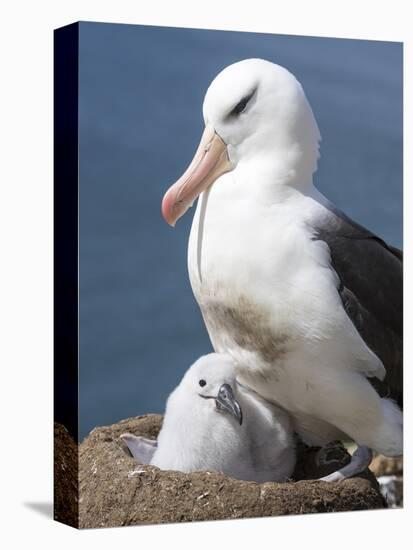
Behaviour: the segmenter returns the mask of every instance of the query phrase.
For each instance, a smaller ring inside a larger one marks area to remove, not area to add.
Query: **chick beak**
[[[226,412],[235,418],[241,426],[243,418],[241,408],[234,396],[233,391],[230,385],[225,383],[220,388],[217,397],[215,398],[217,410],[221,412]]]

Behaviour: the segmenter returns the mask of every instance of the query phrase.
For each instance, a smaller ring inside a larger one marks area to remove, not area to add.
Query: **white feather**
[[[150,460],[150,464],[165,470],[176,470],[186,472],[201,470],[210,470],[217,471],[236,478],[260,482],[269,481],[285,481],[291,474],[295,465],[295,452],[291,419],[286,412],[268,403],[251,391],[238,385],[235,379],[235,369],[230,356],[211,354],[201,358],[188,370],[180,384],[168,398],[163,425],[158,437],[156,450]],[[226,412],[218,412],[214,398],[205,398],[201,396],[217,396],[220,388],[224,384],[229,384],[233,390],[235,398],[241,407],[243,418],[242,424]],[[206,380],[206,385],[201,388],[199,384],[200,379]],[[131,440],[124,440],[130,446]],[[141,456],[133,455],[139,460]]]
[[[214,349],[231,355],[236,363],[240,379],[266,399],[278,404],[293,414],[297,430],[311,443],[321,444],[345,434],[359,443],[388,454],[402,453],[401,428],[391,437],[384,437],[396,424],[389,422],[386,405],[367,381],[366,376],[384,377],[385,372],[382,363],[366,345],[344,310],[337,289],[339,280],[331,267],[329,249],[324,242],[313,240],[310,221],[326,215],[325,198],[313,187],[312,176],[317,167],[319,132],[311,109],[297,80],[285,69],[261,60],[247,60],[228,67],[210,85],[204,103],[204,117],[228,145],[229,156],[235,167],[232,171],[223,175],[199,198],[189,239],[188,264],[192,288],[203,314]],[[219,317],[225,307],[241,312],[244,306],[246,317],[260,314],[265,321],[255,330],[257,342],[262,336],[263,328],[285,344],[286,351],[276,360],[270,361],[250,345],[240,341],[244,335]],[[257,91],[251,106],[234,121],[226,115],[230,106],[254,87]]]

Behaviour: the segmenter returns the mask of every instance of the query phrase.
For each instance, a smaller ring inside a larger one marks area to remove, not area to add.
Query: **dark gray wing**
[[[369,347],[382,361],[386,369],[386,376],[383,382],[374,379],[370,380],[381,396],[393,398],[402,407],[403,393],[402,340],[403,336],[403,287],[402,252],[396,248],[388,245],[381,239],[363,227],[357,224],[329,203],[327,215],[313,226],[314,238],[325,241],[330,248],[332,265],[340,280],[339,291],[344,308],[363,339]]]

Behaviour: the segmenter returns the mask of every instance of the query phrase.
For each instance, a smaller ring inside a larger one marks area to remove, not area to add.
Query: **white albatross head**
[[[294,186],[308,183],[317,168],[318,150],[320,135],[314,116],[301,86],[294,76],[283,67],[261,59],[247,59],[229,66],[216,76],[206,92],[203,107],[205,130],[194,158],[181,178],[169,188],[163,199],[162,212],[166,221],[172,226],[184,214],[198,196],[227,171],[239,170],[251,163],[260,164],[271,174],[274,185],[279,184]]]

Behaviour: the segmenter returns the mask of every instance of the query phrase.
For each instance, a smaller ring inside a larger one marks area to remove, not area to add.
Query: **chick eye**
[[[199,384],[202,388],[203,387],[206,385],[206,381],[204,379],[200,379],[202,380],[199,380]]]
[[[255,90],[240,100],[238,104],[234,107],[230,113],[230,116],[236,116],[242,113],[246,108],[255,91]]]

